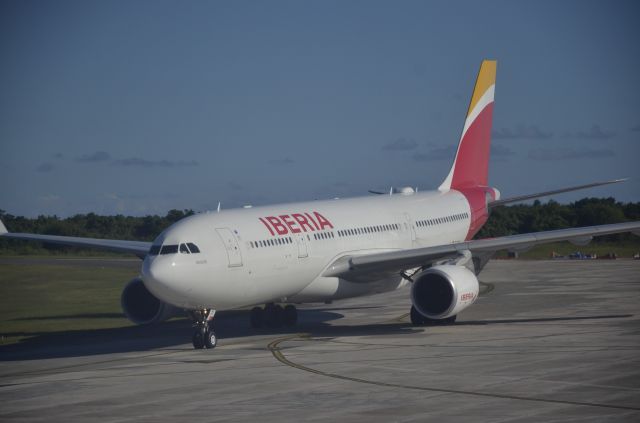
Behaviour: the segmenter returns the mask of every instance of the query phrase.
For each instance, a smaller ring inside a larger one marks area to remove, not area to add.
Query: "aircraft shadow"
[[[187,350],[191,350],[190,337],[192,332],[191,321],[185,317],[154,325],[103,329],[32,333],[5,333],[4,336],[31,336],[16,344],[0,346],[0,361],[35,360],[53,358],[76,357],[120,353],[148,351],[163,348],[177,347]],[[302,333],[314,337],[341,337],[409,334],[421,331],[429,326],[418,328],[405,321],[356,325],[334,325],[332,321],[342,318],[343,314],[325,309],[301,309],[299,313],[299,323],[295,327],[271,329],[251,329],[248,323],[249,315],[248,311],[237,311],[219,312],[216,316],[216,331],[221,342],[245,337],[295,334]],[[458,321],[451,327],[505,324],[554,322],[628,318],[634,315],[628,314],[590,316],[484,320]],[[104,314],[97,313],[96,315],[68,316],[64,317],[104,318]],[[52,319],[57,316],[45,316],[44,319]]]
[[[41,359],[88,356],[106,354],[147,351],[163,348],[177,347],[191,349],[192,324],[188,318],[178,318],[158,324],[143,326],[130,326],[117,328],[46,332],[25,332],[3,333],[4,336],[29,336],[17,344],[0,345],[0,361],[37,360]],[[341,318],[345,315],[332,310],[342,310],[338,307],[330,309],[299,309],[299,323],[293,327],[253,329],[249,327],[249,311],[230,311],[216,313],[216,332],[222,345],[227,340],[253,336],[282,335],[300,333],[305,333],[315,336],[351,336],[396,333],[406,329],[401,325],[392,325],[334,326],[330,322]],[[123,315],[108,313],[96,313],[79,315],[49,316],[27,319],[32,320],[49,320],[67,318],[99,319],[112,317],[121,318]]]

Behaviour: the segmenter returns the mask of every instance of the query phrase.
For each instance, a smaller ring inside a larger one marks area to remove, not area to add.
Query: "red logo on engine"
[[[468,292],[470,293],[465,293],[461,295],[460,300],[464,302],[465,301],[470,301],[474,299],[475,298],[475,294],[472,292]]]

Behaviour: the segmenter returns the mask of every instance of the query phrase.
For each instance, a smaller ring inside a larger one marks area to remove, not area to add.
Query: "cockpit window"
[[[149,255],[158,255],[160,251],[161,246],[159,245],[152,245],[152,246],[149,251]]]
[[[186,244],[180,244],[179,247],[179,252],[183,254],[190,254],[190,253],[189,249],[188,249]]]
[[[178,245],[163,245],[160,251],[160,255],[174,254],[178,252]]]
[[[191,243],[187,243],[189,249],[193,254],[200,253],[200,251],[198,247],[195,244]]]

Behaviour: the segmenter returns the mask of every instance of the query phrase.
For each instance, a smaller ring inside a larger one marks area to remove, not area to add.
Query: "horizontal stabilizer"
[[[600,186],[617,183],[623,182],[629,179],[619,179],[601,182],[597,182],[589,184],[565,188],[550,191],[527,195],[519,196],[503,199],[493,201],[488,204],[489,207],[494,207],[506,204],[514,203],[537,198],[568,192],[590,188]]]

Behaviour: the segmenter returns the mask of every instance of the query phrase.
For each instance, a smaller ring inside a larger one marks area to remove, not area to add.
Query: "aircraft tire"
[[[277,328],[282,326],[283,322],[283,309],[280,305],[270,304],[266,304],[264,311],[264,321],[265,325],[269,328]]]
[[[426,325],[428,319],[424,317],[415,307],[416,306],[412,306],[410,311],[410,315],[411,323],[415,326],[422,326]]]
[[[443,323],[448,325],[453,324],[455,323],[457,316],[458,315],[454,315],[454,316],[449,317],[445,319],[444,319]]]
[[[283,316],[283,322],[284,326],[295,326],[297,322],[298,318],[297,308],[293,305],[290,304],[284,307]]]
[[[204,339],[204,346],[208,349],[212,349],[216,347],[217,345],[217,337],[214,330],[210,328],[206,333],[205,335],[206,335]]]
[[[250,316],[250,324],[252,328],[260,328],[264,326],[265,321],[265,314],[264,310],[260,307],[255,307],[251,309]]]
[[[201,329],[199,328],[194,331],[192,338],[192,343],[194,348],[196,349],[200,349],[204,348],[205,344],[205,338],[203,337],[203,333]]]

